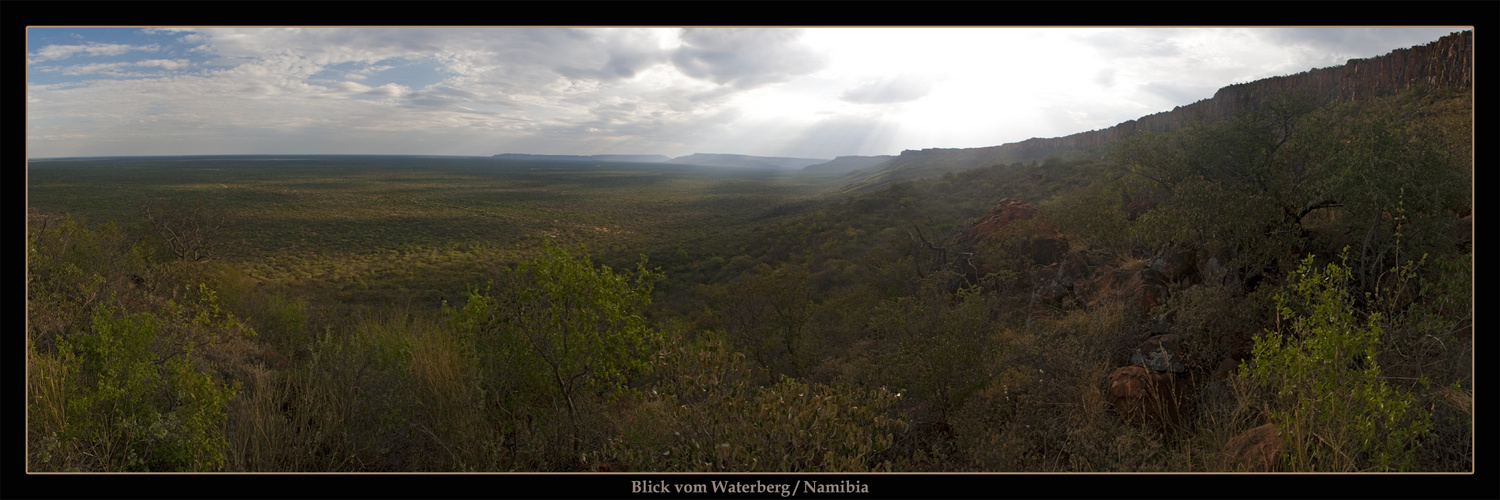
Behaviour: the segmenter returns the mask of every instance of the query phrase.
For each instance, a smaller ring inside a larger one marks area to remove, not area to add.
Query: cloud
[[[1099,71],[1096,77],[1095,82],[1101,86],[1108,88],[1115,85],[1115,68],[1106,68]]]
[[[668,53],[659,45],[657,36],[650,32],[639,30],[612,30],[603,32],[575,31],[575,35],[587,39],[590,47],[603,47],[603,50],[593,49],[584,51],[581,58],[571,61],[569,65],[557,66],[558,73],[570,78],[579,79],[613,80],[633,78],[645,69],[668,61]]]
[[[932,84],[928,79],[906,75],[902,75],[894,78],[884,78],[866,82],[846,90],[841,94],[840,99],[849,102],[863,104],[887,104],[913,101],[924,97],[932,91]]]
[[[1174,37],[1183,35],[1183,30],[1167,28],[1160,29],[1112,30],[1079,36],[1078,40],[1100,52],[1104,56],[1111,58],[1167,58],[1181,55],[1182,51]]]
[[[130,63],[120,62],[115,63],[99,63],[69,66],[62,68],[61,73],[67,75],[78,75],[101,74],[111,75],[120,74],[122,69],[130,66]]]
[[[145,60],[134,63],[136,66],[147,67],[155,67],[167,70],[176,70],[186,68],[190,66],[190,62],[186,59],[178,59],[172,60],[158,59],[152,60]]]
[[[799,43],[801,29],[773,28],[684,28],[679,36],[683,44],[672,57],[672,63],[685,75],[743,89],[787,81],[795,77],[815,72],[827,64],[825,58]]]
[[[1352,58],[1367,58],[1387,54],[1394,48],[1421,45],[1461,29],[1456,28],[1378,28],[1356,29],[1312,28],[1276,28],[1252,30],[1252,35],[1269,44],[1286,47],[1302,48],[1310,64],[1322,66],[1341,64]]]
[[[1199,101],[1213,96],[1218,87],[1191,86],[1159,81],[1149,83],[1143,86],[1142,90],[1148,94],[1156,96],[1170,103],[1177,105],[1184,105]]]
[[[56,60],[68,58],[78,54],[90,56],[111,56],[120,55],[133,51],[159,51],[160,47],[155,44],[140,46],[135,46],[120,44],[89,43],[82,45],[48,45],[38,49],[28,61],[29,64],[51,60]]]
[[[407,95],[411,93],[409,88],[398,84],[390,83],[366,91],[364,94],[387,97],[399,97]]]

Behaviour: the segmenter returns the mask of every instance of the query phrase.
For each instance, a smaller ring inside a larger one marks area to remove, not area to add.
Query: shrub
[[[1379,313],[1370,314],[1366,321],[1358,321],[1348,291],[1352,272],[1342,262],[1317,269],[1309,255],[1289,277],[1287,288],[1274,296],[1278,326],[1256,339],[1246,375],[1269,387],[1269,416],[1286,438],[1286,466],[1296,471],[1407,470],[1414,466],[1419,441],[1431,427],[1429,413],[1415,405],[1411,395],[1394,390],[1383,380],[1376,356],[1383,332]]]
[[[111,303],[95,311],[90,331],[76,337],[59,340],[55,354],[32,353],[37,369],[32,374],[32,387],[42,389],[32,394],[31,406],[34,416],[47,416],[33,424],[33,429],[47,440],[47,448],[32,457],[32,468],[113,471],[215,471],[226,466],[225,407],[238,388],[213,379],[209,373],[195,366],[197,340],[183,332],[194,326],[211,326],[212,316],[206,309],[190,320],[183,315],[162,317],[149,313],[127,314]],[[51,452],[58,449],[72,451],[63,455]]]
[[[767,386],[766,371],[752,367],[741,353],[730,351],[722,334],[707,333],[694,343],[679,336],[653,358],[657,381],[643,390],[619,433],[592,458],[623,460],[631,470],[660,471],[856,471],[889,470],[891,465],[886,454],[906,421],[895,411],[900,395],[885,389],[864,389],[841,385],[811,384],[784,376]]]

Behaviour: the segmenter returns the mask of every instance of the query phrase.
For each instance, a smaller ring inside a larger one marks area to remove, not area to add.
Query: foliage
[[[910,391],[912,397],[924,403],[940,422],[947,422],[950,413],[986,380],[991,373],[985,367],[992,357],[989,302],[978,286],[961,288],[951,299],[940,290],[929,289],[917,297],[905,297],[887,301],[877,308],[871,320],[877,331],[893,348],[889,350],[883,363],[892,384]],[[928,282],[938,281],[934,275]]]
[[[761,365],[772,368],[777,372],[800,377],[810,360],[804,359],[804,336],[813,312],[808,271],[800,266],[787,266],[776,270],[762,263],[751,271],[742,274],[739,280],[725,285],[718,291],[724,323],[736,348],[746,352]]]
[[[742,354],[730,350],[721,335],[709,334],[695,341],[676,336],[652,359],[659,381],[644,390],[621,434],[606,445],[596,457],[624,460],[632,470],[725,471],[753,472],[766,471],[828,472],[889,470],[890,464],[884,455],[906,423],[895,411],[901,395],[887,390],[807,383],[784,376],[767,386],[764,372],[749,365]]]
[[[1431,426],[1427,411],[1415,405],[1411,395],[1392,389],[1384,380],[1375,356],[1384,332],[1378,312],[1363,321],[1358,321],[1348,293],[1352,273],[1346,264],[1330,264],[1319,270],[1309,255],[1289,278],[1287,290],[1275,295],[1278,326],[1257,339],[1247,375],[1271,388],[1270,417],[1287,438],[1286,460],[1291,471],[1409,470],[1415,466],[1416,449]]]
[[[28,450],[31,470],[437,471],[557,471],[619,460],[633,471],[896,470],[1152,471],[1217,470],[1226,440],[1271,418],[1287,428],[1294,469],[1467,471],[1473,467],[1473,257],[1463,229],[1471,227],[1470,97],[1437,92],[1316,107],[1283,98],[1234,119],[1127,139],[1104,161],[1093,152],[1000,166],[956,161],[931,178],[887,179],[829,197],[848,177],[696,170],[670,166],[545,164],[457,158],[329,157],[284,161],[120,159],[29,162],[28,183]],[[1146,319],[1114,306],[1037,300],[1039,274],[1030,257],[1000,244],[981,257],[989,276],[968,275],[966,230],[1002,197],[1035,203],[1082,253],[1055,284],[1095,277],[1106,267],[1146,272],[1153,251],[1169,248],[1198,256],[1181,279],[1163,286],[1163,306]],[[1166,329],[1181,336],[1185,364],[1198,375],[1248,348],[1246,330],[1283,321],[1260,341],[1260,376],[1195,378],[1192,431],[1172,438],[1120,422],[1108,409],[1105,379],[1144,338]],[[177,258],[151,223],[92,223],[135,216],[145,200],[219,207],[225,223],[208,264]],[[1298,255],[1332,256],[1347,246],[1336,287],[1296,288],[1330,270],[1295,271]],[[615,273],[644,258],[666,272]],[[584,242],[595,255],[563,252]]]
[[[1122,255],[1128,254],[1135,245],[1133,235],[1136,229],[1121,206],[1121,194],[1119,190],[1102,182],[1095,182],[1087,186],[1063,192],[1041,204],[1037,207],[1064,233],[1083,244],[1086,249],[1100,250]]]
[[[60,340],[54,355],[32,351],[40,369],[33,382],[57,376],[61,386],[40,392],[32,402],[33,409],[42,411],[60,404],[67,405],[54,420],[45,420],[51,429],[40,429],[53,445],[72,449],[78,455],[62,456],[48,452],[34,458],[33,467],[112,471],[218,471],[226,465],[225,406],[237,391],[233,385],[214,379],[211,374],[194,365],[202,360],[194,353],[201,340],[214,341],[190,333],[193,328],[211,328],[210,336],[236,326],[232,318],[216,318],[212,296],[208,294],[195,315],[181,310],[163,317],[150,313],[127,314],[112,304],[96,310],[89,333]]]
[[[647,324],[642,314],[650,302],[650,292],[657,274],[645,267],[646,260],[639,261],[635,275],[618,274],[608,267],[595,268],[587,255],[572,256],[563,249],[548,246],[543,257],[520,263],[504,281],[501,292],[493,296],[477,291],[471,292],[469,303],[452,314],[457,328],[469,335],[484,368],[481,376],[500,400],[506,401],[511,393],[534,394],[541,390],[553,393],[566,407],[576,446],[579,392],[589,390],[608,393],[623,389],[630,374],[647,368],[647,358],[659,341],[659,333]]]

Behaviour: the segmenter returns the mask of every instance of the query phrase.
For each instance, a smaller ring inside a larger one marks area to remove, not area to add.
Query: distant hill
[[[777,157],[764,157],[744,155],[695,153],[691,155],[674,158],[665,163],[689,165],[747,168],[799,169],[812,165],[830,162],[826,159],[795,158]]]
[[[1311,70],[1293,75],[1275,77],[1223,87],[1211,98],[1121,123],[1113,127],[1054,138],[1039,138],[983,148],[906,150],[894,159],[878,167],[854,172],[843,192],[862,192],[895,182],[1001,164],[1039,160],[1051,155],[1067,156],[1101,148],[1108,142],[1139,131],[1163,133],[1180,129],[1192,119],[1221,120],[1257,104],[1266,98],[1282,92],[1304,93],[1332,102],[1350,102],[1397,94],[1415,86],[1467,91],[1473,87],[1473,31],[1462,31],[1421,46],[1393,50],[1388,54],[1366,59],[1351,59],[1344,65]]]
[[[812,165],[802,168],[805,173],[840,174],[847,173],[866,168],[878,166],[896,157],[891,155],[881,155],[879,156],[840,156],[831,161]]]
[[[539,155],[506,153],[494,155],[492,158],[510,160],[543,161],[574,162],[622,162],[645,163],[667,163],[672,158],[662,155]]]

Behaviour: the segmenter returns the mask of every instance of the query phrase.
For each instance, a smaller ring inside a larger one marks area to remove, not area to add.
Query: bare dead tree
[[[906,230],[912,242],[931,251],[933,256],[932,263],[934,271],[949,270],[957,270],[961,275],[965,265],[977,271],[972,261],[973,253],[962,248],[955,249],[950,256],[949,247],[956,245],[963,246],[960,237],[968,232],[968,225],[963,225],[955,228],[942,238],[938,238],[936,243],[928,239],[918,224],[910,222],[910,228]],[[917,269],[919,277],[925,278],[927,273],[923,271],[922,267],[918,262]]]
[[[181,260],[193,262],[206,262],[215,257],[214,244],[225,225],[225,218],[213,212],[201,203],[184,210],[165,207],[154,209],[150,202],[146,202],[141,209],[142,214],[156,229],[166,248]]]

